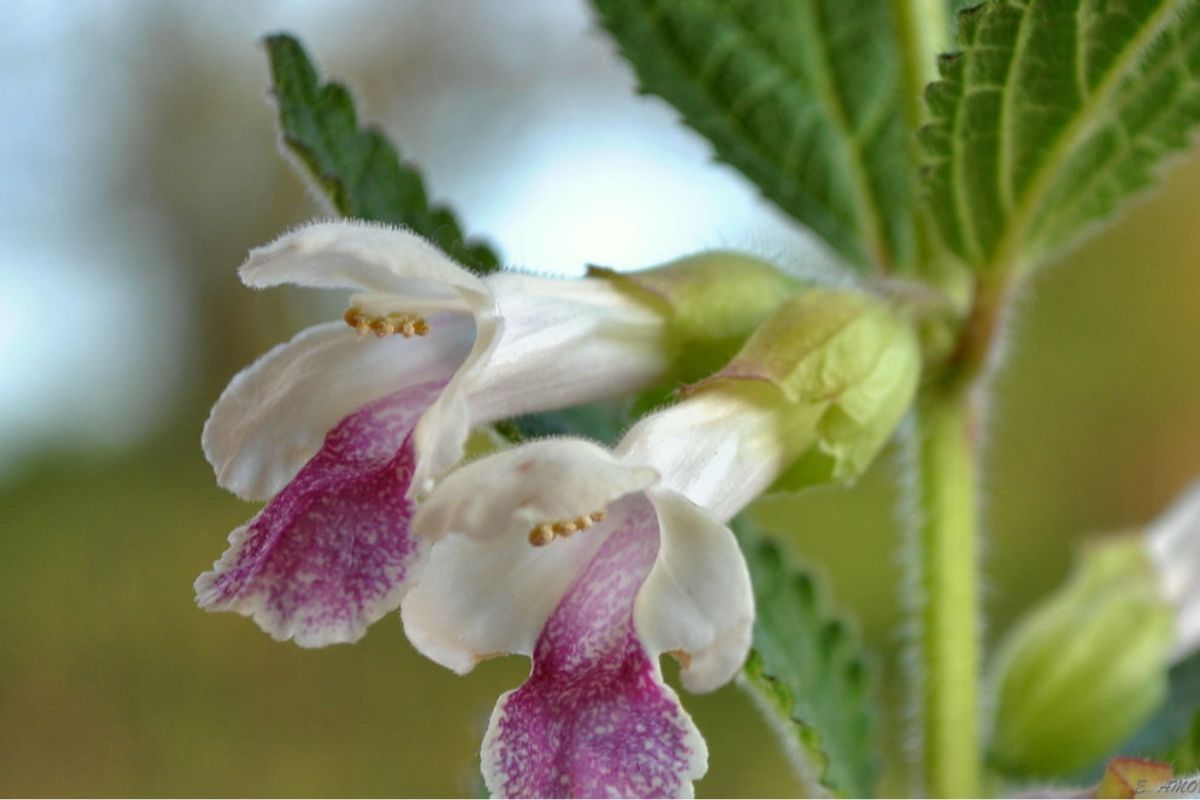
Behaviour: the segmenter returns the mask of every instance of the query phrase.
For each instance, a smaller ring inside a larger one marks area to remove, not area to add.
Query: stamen
[[[541,547],[549,544],[557,538],[568,538],[575,532],[588,529],[594,524],[605,519],[607,513],[602,510],[570,519],[541,524],[531,529],[529,536],[530,544],[536,547]]]
[[[554,540],[555,536],[552,525],[548,524],[544,524],[536,527],[531,530],[529,538],[531,544],[536,547],[545,546]]]
[[[426,336],[430,329],[428,322],[421,315],[405,312],[394,312],[383,315],[372,315],[355,306],[351,306],[344,314],[344,321],[362,336],[372,333],[378,337],[396,334],[409,338],[413,336]]]

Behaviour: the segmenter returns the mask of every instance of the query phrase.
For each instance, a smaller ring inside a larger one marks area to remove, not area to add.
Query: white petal
[[[1195,482],[1157,519],[1150,524],[1147,533],[1147,547],[1159,573],[1163,595],[1176,608],[1178,635],[1173,657],[1177,661],[1200,648],[1200,482]]]
[[[356,293],[350,297],[350,305],[368,316],[384,316],[396,312],[406,312],[424,315],[429,315],[447,312],[456,313],[464,313],[464,304],[461,296],[445,297],[421,297],[405,296],[392,293],[370,292]]]
[[[499,319],[484,313],[477,314],[478,339],[472,353],[445,392],[416,429],[416,440],[421,457],[413,488],[419,496],[432,490],[434,483],[462,459],[465,436],[470,427],[508,417],[561,407],[640,390],[663,375],[668,359],[662,315],[616,291],[606,281],[550,279],[510,273],[489,275],[484,282],[493,293]]]
[[[278,492],[319,448],[327,432],[354,410],[406,386],[438,380],[449,380],[466,356],[475,333],[469,316],[447,314],[432,319],[430,335],[418,339],[361,337],[342,323],[330,323],[307,329],[287,343],[277,346],[233,379],[214,406],[201,437],[204,450],[222,486],[247,499],[264,499]]]
[[[368,292],[379,292],[409,296],[452,298],[457,294],[463,295],[471,306],[488,303],[489,293],[479,278],[453,261],[435,246],[411,231],[358,221],[316,222],[284,235],[268,245],[254,249],[239,271],[247,286],[262,288],[288,283],[317,288],[348,288]]]
[[[483,422],[627,394],[644,388],[665,375],[670,359],[664,314],[618,290],[608,281],[592,279],[551,279],[512,273],[497,273],[485,278],[505,326],[498,347],[470,385],[470,406],[473,419]]]
[[[754,615],[754,598],[746,564],[732,532],[715,517],[674,491],[657,488],[648,490],[659,517],[660,547],[658,558],[637,599],[635,618],[638,634],[651,655],[673,651],[687,653],[680,678],[689,692],[708,692],[724,684],[737,672],[749,652]]]
[[[784,432],[779,429],[781,415],[768,405],[756,402],[750,394],[717,388],[705,390],[668,408],[642,418],[623,438],[615,451],[630,463],[648,464],[659,472],[662,487],[674,489],[723,520],[729,519],[770,486],[795,455],[788,452]]]
[[[1172,662],[1177,663],[1183,660],[1200,649],[1200,589],[1194,584],[1186,603],[1179,609],[1176,621],[1177,629],[1176,643],[1172,651]]]
[[[590,529],[544,547],[533,547],[523,535],[484,539],[450,536],[433,543],[428,559],[400,607],[407,636],[416,649],[430,659],[461,674],[470,671],[479,660],[506,653],[531,654],[545,622],[582,568],[592,559],[615,521],[607,520]]]
[[[437,400],[421,419],[413,435],[419,456],[410,494],[420,498],[432,490],[435,482],[461,461],[470,429],[481,422],[471,418],[467,400],[471,386],[480,370],[480,365],[488,363],[495,353],[505,323],[492,312],[478,312],[475,317],[475,338],[472,348],[460,367]]]
[[[657,476],[652,469],[620,462],[606,449],[585,440],[564,438],[535,441],[473,461],[449,474],[420,506],[412,527],[419,534],[436,540],[454,532],[474,539],[514,538],[528,548],[528,532],[537,525],[571,519],[604,509],[614,500],[652,485]]]

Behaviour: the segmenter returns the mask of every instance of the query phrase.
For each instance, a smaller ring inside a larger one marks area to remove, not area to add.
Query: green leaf
[[[1163,757],[1174,765],[1178,774],[1196,774],[1200,769],[1200,712],[1197,712],[1193,717],[1184,734],[1174,745],[1163,753]]]
[[[1118,749],[1117,753],[1158,757],[1168,757],[1178,762],[1180,771],[1200,769],[1200,764],[1184,765],[1189,755],[1193,760],[1200,759],[1200,652],[1172,667],[1168,675],[1169,685],[1167,700],[1153,717],[1126,743]]]
[[[499,259],[487,245],[466,238],[451,209],[431,204],[419,172],[402,162],[396,149],[380,131],[359,126],[353,99],[346,87],[334,82],[322,84],[303,46],[289,34],[274,34],[264,39],[268,52],[283,141],[337,212],[345,216],[405,226],[431,240],[454,258],[481,271],[493,271],[499,267]]]
[[[915,246],[912,172],[904,117],[898,53],[889,4],[878,0],[593,0],[603,22],[637,72],[644,91],[661,96],[677,108],[685,122],[711,141],[718,157],[744,173],[772,202],[819,234],[851,264],[885,269],[911,260]]]
[[[518,442],[528,439],[558,436],[582,436],[609,446],[614,446],[631,423],[630,405],[627,401],[615,400],[601,402],[517,417],[506,421],[500,428],[500,432],[511,441]]]
[[[752,651],[739,683],[748,690],[783,737],[785,746],[815,796],[831,793],[841,796],[870,796],[876,776],[867,667],[860,642],[844,621],[830,610],[823,585],[812,575],[788,564],[778,546],[753,533],[743,516],[736,524],[751,572],[757,605]]]
[[[978,4],[979,0],[945,0],[945,4],[948,12],[952,17],[965,8],[969,6]]]
[[[1200,119],[1200,5],[1193,0],[993,0],[959,14],[958,35],[961,52],[941,57],[940,78],[926,93],[933,121],[920,133],[931,161],[925,173],[926,198],[949,249],[981,272],[1006,272],[1042,260],[1080,237],[1094,223],[1111,215],[1139,190],[1151,184],[1167,156],[1189,145],[1189,132]]]

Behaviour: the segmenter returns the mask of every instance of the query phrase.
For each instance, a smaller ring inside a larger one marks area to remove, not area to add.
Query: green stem
[[[957,347],[941,380],[923,389],[915,411],[913,499],[918,521],[913,543],[917,550],[910,562],[916,571],[912,581],[920,627],[918,690],[925,791],[936,797],[967,797],[980,795],[981,755],[979,725],[979,604],[978,593],[975,424],[971,387],[982,368],[993,338],[1003,292],[978,291]],[[937,79],[936,56],[949,47],[949,28],[945,0],[891,0],[901,53],[905,116],[910,132],[910,155],[915,165],[922,161],[915,133],[926,121],[925,86]],[[932,224],[924,208],[919,217],[919,271],[952,289],[954,273],[941,268]]]
[[[974,442],[974,412],[969,389],[959,381],[926,388],[918,400],[915,416],[916,511],[918,515],[916,568],[918,616],[920,623],[920,715],[924,756],[924,787],[933,797],[967,797],[980,795],[979,688],[979,612],[977,559],[976,458]]]

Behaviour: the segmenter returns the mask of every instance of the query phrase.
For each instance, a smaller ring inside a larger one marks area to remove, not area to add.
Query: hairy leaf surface
[[[718,157],[744,173],[769,199],[820,235],[853,266],[886,268],[909,261],[914,249],[912,166],[903,111],[901,73],[890,4],[879,0],[594,0],[602,21],[636,71],[644,90],[663,97],[680,112],[685,122],[710,140]]]
[[[993,0],[962,12],[957,23],[960,51],[940,59],[940,79],[926,93],[933,121],[921,134],[931,161],[925,175],[926,196],[945,241],[956,254],[980,271],[1005,271],[1041,260],[1074,240],[1152,182],[1166,157],[1189,146],[1189,134],[1200,119],[1200,4],[1192,0]]]
[[[1171,759],[1176,762],[1181,772],[1200,768],[1200,746],[1200,653],[1194,653],[1188,658],[1173,666],[1169,673],[1169,693],[1166,701],[1159,710],[1130,740],[1118,749],[1117,754],[1140,755]]]

